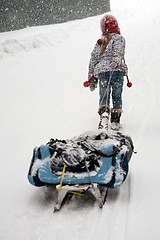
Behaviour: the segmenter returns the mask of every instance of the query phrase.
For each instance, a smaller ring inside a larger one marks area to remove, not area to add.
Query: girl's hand
[[[113,70],[117,68],[118,66],[119,65],[115,62],[111,62],[110,65],[111,69]]]

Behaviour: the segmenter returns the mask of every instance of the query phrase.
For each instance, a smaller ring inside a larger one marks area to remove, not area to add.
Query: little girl
[[[110,114],[111,112],[111,128],[114,130],[119,130],[120,126],[120,119],[122,111],[122,94],[124,77],[122,76],[127,75],[128,68],[124,62],[125,45],[125,41],[124,37],[120,33],[120,29],[119,29],[117,20],[111,15],[106,15],[100,20],[100,25],[102,33],[102,37],[97,42],[91,54],[91,57],[89,65],[89,69],[88,78],[90,79],[92,75],[92,87],[91,91],[95,89],[96,79],[100,80],[99,81],[99,108],[98,112],[100,116],[100,120],[98,128],[101,129],[103,128],[108,129],[108,123]],[[112,101],[113,109],[110,108],[110,100],[111,90],[112,92]]]

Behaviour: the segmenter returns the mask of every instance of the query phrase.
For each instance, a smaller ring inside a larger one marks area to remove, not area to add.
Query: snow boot
[[[120,127],[120,119],[122,111],[121,109],[111,109],[111,129],[117,131],[119,131]]]
[[[109,120],[110,108],[107,106],[103,105],[99,107],[98,113],[100,116],[100,121],[98,127],[98,129],[103,129],[103,128],[107,130],[108,130],[108,124]]]

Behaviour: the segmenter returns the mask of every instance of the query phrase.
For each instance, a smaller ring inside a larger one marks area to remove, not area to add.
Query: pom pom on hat
[[[102,39],[98,39],[97,42],[100,46],[102,43]]]

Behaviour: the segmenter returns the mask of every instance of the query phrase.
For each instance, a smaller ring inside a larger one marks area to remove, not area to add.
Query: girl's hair
[[[103,55],[105,50],[109,43],[111,39],[111,35],[109,34],[108,34],[104,36],[102,40],[101,48],[99,56],[99,59],[101,59],[102,55]]]

